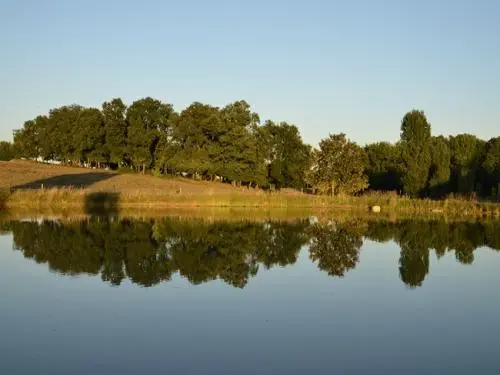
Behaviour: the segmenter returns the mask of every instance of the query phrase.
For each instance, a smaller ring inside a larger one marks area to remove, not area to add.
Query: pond
[[[113,217],[91,217],[85,220],[4,220],[0,222],[0,374],[310,374],[500,374],[500,316],[500,222],[448,222],[444,220],[319,220],[312,218],[283,221],[228,221],[163,218],[139,220]]]

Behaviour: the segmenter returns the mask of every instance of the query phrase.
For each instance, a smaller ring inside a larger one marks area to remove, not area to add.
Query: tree
[[[401,146],[404,171],[401,179],[404,192],[411,196],[418,196],[422,194],[427,185],[429,171],[431,164],[431,154],[430,150],[431,142],[431,127],[423,111],[416,110],[412,110],[403,117],[401,125]]]
[[[473,135],[469,134],[458,134],[460,135],[450,137],[449,141],[451,153],[452,178],[453,190],[456,192],[464,194],[470,194],[476,190],[476,182],[477,174],[480,164],[480,158],[484,146],[484,142]]]
[[[39,116],[35,119],[24,122],[23,128],[15,131],[14,134],[14,146],[20,156],[31,159],[34,159],[42,155],[43,151],[41,147],[41,135],[48,120],[46,116]]]
[[[88,163],[95,162],[99,167],[100,163],[105,163],[109,161],[109,154],[106,143],[106,129],[105,129],[103,117],[99,109],[95,108],[83,108],[80,113],[78,121],[79,129],[76,147],[78,158],[80,160],[86,160]]]
[[[220,114],[220,108],[195,102],[181,112],[175,124],[173,131],[172,147],[168,147],[168,142],[162,142],[161,149],[159,156],[163,165],[170,165],[171,168],[196,175],[210,175],[221,174],[222,167],[219,162],[221,152],[220,145],[220,138],[225,132]],[[175,152],[171,149],[174,148]]]
[[[127,147],[133,165],[144,173],[146,169],[153,167],[156,147],[160,139],[162,133],[170,133],[172,128],[173,106],[149,97],[135,101],[127,110],[126,117],[128,124],[128,130]]]
[[[310,146],[303,143],[299,130],[295,125],[290,125],[283,121],[279,125],[268,120],[263,127],[263,135],[265,139],[264,143],[267,148],[268,168],[268,178],[270,183],[278,187],[288,187],[301,188],[305,186],[305,174],[309,162],[310,154]]]
[[[401,149],[396,145],[391,144],[387,142],[377,142],[364,147],[368,159],[366,171],[369,181],[369,185],[370,189],[392,191],[396,191],[401,189],[401,175],[403,170],[401,156]]]
[[[442,136],[431,138],[431,144],[430,148],[431,152],[431,162],[428,185],[431,196],[443,196],[448,191],[450,178],[450,162],[451,154],[447,139]]]
[[[224,131],[219,140],[220,148],[218,163],[221,167],[221,174],[231,181],[242,181],[262,185],[266,183],[266,177],[265,154],[259,144],[259,137],[261,134],[258,129],[260,120],[258,114],[252,112],[248,103],[242,100],[230,104],[223,108],[221,112],[221,116],[223,123]]]
[[[485,146],[484,159],[482,163],[482,166],[488,175],[487,178],[488,190],[488,194],[495,195],[500,195],[500,137],[496,137],[489,140]]]
[[[15,152],[13,144],[9,142],[4,141],[0,141],[0,161],[7,161],[11,160],[15,158]]]
[[[349,141],[342,132],[341,134],[331,135],[327,138],[320,141],[319,150],[315,150],[312,156],[311,167],[307,179],[310,184],[321,193],[328,193],[332,195],[351,194],[361,191],[367,188],[368,184],[368,179],[364,172],[367,160],[363,149],[359,147],[356,143]]]
[[[52,127],[50,118],[47,116],[38,116],[34,119],[36,143],[35,141],[36,152],[35,150],[36,156],[33,157],[40,157],[45,160],[56,159],[61,159],[60,142],[59,142],[53,138],[57,136],[57,130]]]
[[[69,105],[50,110],[48,120],[43,132],[40,135],[40,143],[44,156],[60,160],[65,163],[72,161],[79,164],[82,156],[79,147],[80,137],[85,130],[81,128],[80,117],[83,107],[78,105]]]
[[[105,130],[105,138],[106,146],[109,152],[109,162],[118,164],[119,166],[124,163],[127,157],[127,144],[128,124],[125,117],[127,107],[120,98],[115,98],[108,102],[104,102],[102,105],[102,111]]]

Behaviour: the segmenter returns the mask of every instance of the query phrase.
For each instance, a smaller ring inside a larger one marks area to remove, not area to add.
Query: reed
[[[8,189],[4,189],[0,188],[0,210],[2,210],[5,206],[10,195],[10,191]]]
[[[428,199],[414,199],[387,193],[372,193],[359,196],[318,196],[299,193],[295,194],[275,192],[271,193],[257,191],[253,194],[236,192],[210,192],[193,194],[171,193],[164,193],[158,190],[129,192],[119,193],[81,189],[58,188],[56,189],[32,189],[20,190],[10,193],[0,190],[0,205],[12,210],[32,210],[49,209],[59,211],[77,211],[89,213],[99,209],[111,212],[128,209],[139,209],[143,211],[165,210],[175,208],[250,208],[264,212],[271,210],[297,211],[324,215],[332,212],[347,211],[358,213],[367,213],[372,206],[381,206],[381,215],[396,214],[426,216],[431,215],[490,217],[500,217],[500,204],[475,200],[455,199],[432,200]]]

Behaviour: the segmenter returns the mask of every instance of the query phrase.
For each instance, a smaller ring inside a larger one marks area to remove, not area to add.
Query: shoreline
[[[68,188],[55,188],[53,189],[26,189],[0,195],[0,211],[33,213],[40,212],[59,212],[81,214],[121,214],[119,212],[136,211],[155,216],[164,212],[173,210],[204,211],[237,210],[260,216],[303,216],[347,214],[357,216],[369,215],[375,217],[391,215],[423,217],[428,216],[436,217],[491,218],[500,218],[500,203],[454,199],[433,200],[427,199],[413,199],[387,194],[372,194],[356,197],[351,196],[337,197],[302,194],[265,193],[261,192],[254,194],[229,193],[208,194],[190,194],[152,193],[140,190],[124,193]],[[371,212],[372,206],[380,206],[380,213]]]

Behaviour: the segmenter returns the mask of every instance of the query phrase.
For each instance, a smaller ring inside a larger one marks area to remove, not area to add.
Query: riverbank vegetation
[[[23,127],[15,132],[13,146],[2,145],[2,154],[47,162],[81,167],[139,172],[156,176],[185,176],[196,180],[217,181],[232,185],[269,190],[293,189],[315,195],[327,195],[341,199],[369,191],[391,191],[404,197],[441,199],[447,197],[453,202],[455,197],[498,199],[500,184],[500,136],[486,141],[471,134],[461,134],[453,136],[431,135],[431,125],[422,110],[412,110],[404,115],[400,125],[400,139],[397,143],[380,142],[361,146],[350,140],[344,133],[330,134],[314,148],[304,143],[297,126],[283,122],[263,121],[243,99],[221,107],[196,102],[177,113],[170,104],[146,96],[127,106],[119,97],[103,103],[102,108],[90,108],[74,105],[59,107],[24,123]],[[413,205],[430,205],[419,201]]]
[[[245,208],[249,209],[294,211],[305,215],[348,211],[359,216],[369,213],[371,207],[377,206],[382,207],[382,214],[395,215],[404,215],[462,217],[500,217],[500,204],[489,202],[479,202],[475,200],[453,199],[434,200],[430,199],[415,199],[393,193],[374,193],[357,196],[335,196],[280,192],[266,192],[259,190],[235,189],[229,192],[220,191],[210,194],[201,190],[195,193],[171,193],[151,190],[147,191],[138,190],[119,193],[86,189],[57,188],[55,189],[21,189],[4,196],[4,205],[8,210],[43,212],[48,210],[52,212],[97,213],[119,214],[128,209],[159,211],[176,208]]]

